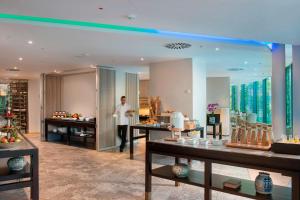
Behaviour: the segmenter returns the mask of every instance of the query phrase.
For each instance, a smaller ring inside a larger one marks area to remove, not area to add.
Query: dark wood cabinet
[[[69,145],[74,142],[83,144],[87,147],[89,147],[93,149],[96,149],[96,120],[94,119],[90,121],[70,120],[62,119],[46,118],[45,121],[45,140],[48,141],[49,135],[50,134],[60,135],[62,141],[66,141],[68,145]],[[80,128],[81,130],[82,128],[85,133],[87,129],[91,129],[93,133],[84,135],[83,136],[74,134],[75,133],[71,130],[76,128]],[[56,127],[63,127],[67,130],[64,132],[54,132],[50,130],[49,129],[49,125],[52,125]]]

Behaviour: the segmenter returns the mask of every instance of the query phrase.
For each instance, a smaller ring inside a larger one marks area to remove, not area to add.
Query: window
[[[263,101],[263,122],[269,124],[273,123],[272,122],[272,108],[271,104],[272,99],[271,92],[271,78],[269,77],[270,78],[263,79],[262,87],[263,95],[262,93]]]
[[[236,85],[232,85],[231,87],[230,98],[230,110],[233,111],[237,111],[238,109],[238,99],[237,101],[238,95],[238,91],[237,91],[238,89]]]
[[[292,73],[292,64],[287,67],[286,66],[285,72],[285,76],[286,94],[286,125],[287,133],[288,135],[292,134],[293,122],[293,90]]]
[[[254,101],[253,96],[253,83],[249,83],[247,86],[247,95],[246,112],[248,113],[252,113],[253,111],[253,103],[254,103],[253,99]]]
[[[259,122],[263,122],[263,98],[262,83],[259,81],[255,81],[253,84],[253,113],[256,113],[257,115],[257,121]]]
[[[245,113],[247,110],[248,96],[248,92],[247,85],[245,84],[241,84],[240,95],[240,112],[241,112]]]

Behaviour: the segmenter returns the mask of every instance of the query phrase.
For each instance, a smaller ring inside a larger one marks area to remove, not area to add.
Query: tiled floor
[[[144,200],[144,143],[137,144],[136,160],[129,160],[129,153],[109,152],[101,152],[54,143],[46,142],[40,142],[38,135],[29,135],[29,138],[40,148],[40,200],[140,200]],[[153,178],[153,185],[152,200],[199,200],[203,199],[203,189],[196,187],[182,184],[180,187],[175,188],[173,182],[157,178]],[[257,174],[257,171],[218,165],[214,165],[214,172],[242,178],[254,179]],[[28,200],[28,190],[16,190],[18,191],[0,192],[0,200]],[[213,192],[213,200],[242,200],[243,198],[216,192]],[[289,179],[276,174],[272,174],[273,181],[277,184],[284,185],[288,185]],[[157,156],[154,160],[160,164],[172,162],[173,159]],[[193,168],[203,169],[202,164],[198,162],[193,162]]]

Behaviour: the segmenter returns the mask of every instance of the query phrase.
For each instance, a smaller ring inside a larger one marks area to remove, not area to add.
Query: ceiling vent
[[[232,72],[243,71],[245,69],[243,68],[228,68],[227,70]]]
[[[21,71],[20,70],[20,69],[16,67],[12,67],[14,68],[7,68],[6,71],[15,72]]]
[[[181,42],[177,43],[169,43],[165,45],[166,48],[171,49],[178,50],[188,48],[189,48],[193,45],[186,43]]]

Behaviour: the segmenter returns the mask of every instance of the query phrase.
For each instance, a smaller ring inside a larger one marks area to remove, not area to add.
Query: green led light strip
[[[0,19],[5,19],[21,21],[36,22],[44,23],[57,24],[75,26],[93,28],[97,28],[114,30],[123,31],[139,32],[148,33],[158,33],[158,31],[154,29],[144,28],[125,26],[115,25],[91,22],[79,21],[62,19],[50,18],[39,17],[33,16],[29,16],[10,14],[0,13]]]

